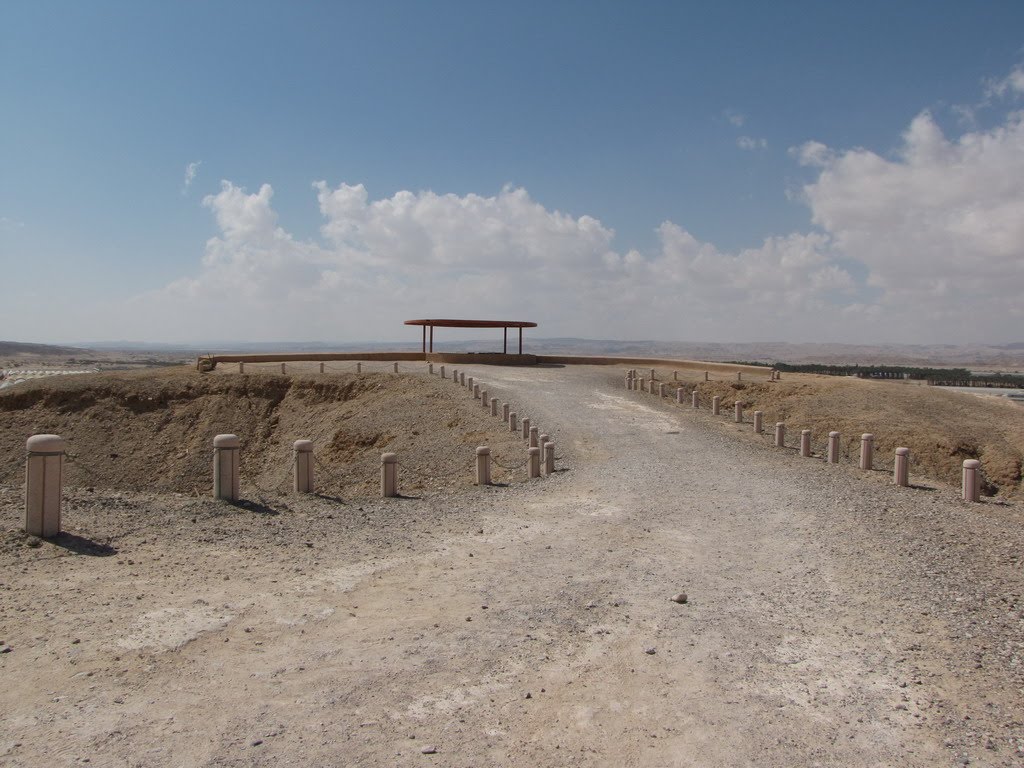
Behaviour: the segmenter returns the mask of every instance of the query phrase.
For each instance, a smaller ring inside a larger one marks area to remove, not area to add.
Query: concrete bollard
[[[433,363],[428,363],[428,374],[433,376],[434,372],[434,367]]]
[[[741,382],[742,380],[742,373],[743,372],[739,371],[737,373],[737,382]]]
[[[869,433],[864,433],[861,440],[860,469],[865,470],[871,470],[873,467],[874,435]]]
[[[61,516],[63,465],[65,442],[60,436],[51,434],[36,434],[27,439],[25,506],[25,533],[45,539],[55,536],[61,532]]]
[[[545,444],[550,441],[550,436],[546,434],[541,433],[538,438],[538,446],[543,450]]]
[[[386,453],[381,455],[381,488],[382,498],[394,497],[398,495],[398,458],[396,453]]]
[[[508,422],[510,413],[510,403],[502,403],[502,414],[503,422]]]
[[[439,367],[440,376],[442,379],[446,379],[446,367],[443,365]]]
[[[735,423],[742,423],[743,419],[743,405],[742,401],[734,401],[734,419]]]
[[[356,372],[361,374],[362,370],[362,363],[357,361],[356,366]]]
[[[319,372],[322,374],[326,373],[325,372],[325,365],[322,361],[319,365]]]
[[[490,413],[492,417],[498,417],[498,403],[497,398],[491,398],[490,403]]]
[[[897,447],[895,451],[893,482],[896,486],[907,487],[909,484],[909,471],[910,449],[905,447]]]
[[[775,446],[780,448],[785,446],[785,425],[782,421],[775,424],[774,442]]]
[[[240,493],[240,439],[234,434],[220,434],[214,437],[213,495],[215,499],[234,501],[238,500]]]
[[[640,376],[639,381],[639,387],[640,391],[646,392],[646,382],[644,378]]]
[[[490,452],[489,447],[481,446],[476,449],[476,485],[490,485],[491,481]]]
[[[676,381],[678,380],[678,372],[679,371],[675,370],[673,372],[673,380]]]
[[[666,395],[666,384],[664,383],[660,383],[658,393],[659,391],[659,397],[664,398]]]
[[[508,420],[509,428],[510,432],[516,433],[518,431],[517,414],[516,412],[510,412],[508,416]]]
[[[676,400],[677,404],[682,404],[684,396],[684,388],[680,387],[676,389]]]
[[[757,434],[763,434],[763,412],[756,409],[753,416],[754,432]]]
[[[962,482],[962,496],[964,501],[971,502],[980,502],[980,487],[981,463],[977,460],[970,459],[963,461]]]
[[[489,407],[490,400],[489,399],[489,395],[487,390],[480,390],[480,398],[482,402],[482,407],[487,408]]]
[[[801,431],[800,453],[801,457],[809,457],[812,455],[811,450],[811,430],[806,429]]]
[[[522,439],[529,439],[530,433],[530,428],[531,422],[530,418],[526,417],[521,420],[522,429],[521,433]]]
[[[459,376],[459,385],[461,386],[465,386],[466,380],[465,373],[460,371]]]
[[[314,481],[313,442],[309,440],[296,440],[293,444],[293,463],[294,475],[293,490],[299,493],[314,493]]]
[[[691,401],[691,405],[693,409],[699,409],[699,396],[697,390],[695,389],[692,394]]]
[[[540,447],[539,434],[539,428],[535,426],[530,426],[529,431],[528,438],[530,447]]]
[[[713,396],[712,401],[712,415],[716,416],[720,415],[720,403],[721,399],[720,396]]]
[[[629,390],[632,388],[632,381],[631,377],[627,376],[625,378],[624,384],[626,389]]]
[[[244,373],[244,362],[239,362],[239,367],[238,371],[240,374]]]
[[[840,437],[840,433],[836,431],[830,431],[828,438],[827,463],[839,464]]]
[[[545,475],[549,476],[553,474],[555,470],[555,443],[549,440],[543,444],[544,462],[544,471]]]
[[[541,451],[539,447],[528,447],[529,463],[529,478],[539,478],[541,475],[540,469],[541,461]]]
[[[706,371],[704,373],[704,380],[705,382],[709,381],[709,373],[710,372]]]
[[[472,376],[467,378],[467,382],[466,384],[467,388],[471,390],[472,391],[474,387],[474,376],[473,378]]]
[[[655,370],[654,368],[650,368],[650,379],[652,382],[656,379]]]
[[[286,364],[281,362],[280,369],[281,374],[285,374],[286,372]]]
[[[472,388],[473,394],[474,399],[481,399],[481,390],[479,384],[473,384]]]
[[[393,365],[393,372],[398,374],[399,370],[399,365],[396,361]]]

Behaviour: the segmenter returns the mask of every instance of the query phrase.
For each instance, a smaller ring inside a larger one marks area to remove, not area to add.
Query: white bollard
[[[492,417],[497,417],[498,413],[498,403],[497,398],[491,398],[490,403],[490,412]]]
[[[963,461],[962,470],[962,495],[964,501],[971,502],[980,502],[980,487],[981,463],[977,460],[970,459]]]
[[[480,398],[482,402],[482,407],[488,408],[490,402],[489,397],[488,390],[480,390]]]
[[[841,434],[836,431],[830,431],[828,438],[827,463],[839,464],[840,440]]]
[[[545,444],[550,441],[550,436],[546,434],[540,433],[538,439],[538,446],[543,450]]]
[[[63,465],[65,442],[60,436],[51,434],[37,434],[28,438],[27,443],[25,506],[25,530],[27,534],[43,538],[55,537],[61,530],[61,516]]]
[[[443,379],[447,378],[446,377],[446,370],[444,365],[442,365],[439,370],[440,372],[440,377]]]
[[[905,447],[897,447],[895,453],[893,483],[898,486],[905,487],[909,486],[909,471],[910,449]]]
[[[629,391],[632,387],[632,381],[631,377],[627,376],[626,376],[624,381],[625,387]]]
[[[471,392],[474,388],[474,377],[468,377],[467,380],[466,386]]]
[[[479,384],[473,384],[472,388],[473,394],[474,399],[481,399],[481,390]]]
[[[528,447],[529,465],[529,478],[539,478],[541,475],[540,469],[541,461],[541,451],[539,447]]]
[[[319,372],[322,374],[326,373],[325,372],[325,363],[321,362],[319,365]]]
[[[510,403],[502,403],[502,416],[503,422],[507,423],[509,421],[510,411]]]
[[[763,411],[755,410],[753,418],[754,430],[756,434],[763,434]]]
[[[521,423],[522,427],[521,435],[523,439],[529,439],[531,420],[527,417],[522,419]]]
[[[356,372],[361,374],[362,370],[362,363],[357,361],[356,366]]]
[[[244,373],[244,362],[239,362],[239,368],[238,372],[241,373],[239,374]]]
[[[860,459],[860,469],[865,470],[871,470],[873,466],[874,436],[869,433],[863,433],[862,437]]]
[[[680,387],[676,389],[676,401],[679,405],[683,403],[684,393],[684,388]]]
[[[491,485],[490,451],[489,447],[481,446],[476,449],[476,485]]]
[[[428,374],[433,376],[434,372],[434,367],[433,363],[428,363]]]
[[[219,434],[214,439],[214,466],[213,495],[215,499],[234,501],[238,500],[240,493],[240,439],[234,434]]]
[[[549,476],[553,474],[555,470],[555,443],[549,440],[543,444],[544,462],[544,471],[545,475]]]
[[[782,421],[775,424],[774,443],[776,447],[785,447],[785,425]]]
[[[673,380],[676,381],[678,380],[678,372],[679,371],[675,370],[673,372]]]
[[[639,390],[645,392],[647,391],[646,386],[646,381],[643,377],[639,377]]]
[[[398,362],[394,362],[393,367],[393,372],[398,374],[399,370],[399,366]]]
[[[712,401],[712,415],[718,416],[720,413],[720,396],[713,396]]]
[[[394,453],[386,453],[381,455],[381,490],[383,498],[398,496],[398,456]]]
[[[743,405],[742,401],[734,401],[734,419],[735,423],[742,423],[743,419]]]
[[[811,449],[811,430],[806,429],[801,431],[800,453],[801,457],[811,457],[812,454]]]
[[[460,372],[459,375],[459,385],[461,386],[465,386],[466,382],[466,377],[464,372]]]
[[[742,373],[743,372],[739,371],[737,373],[737,382],[741,382],[742,380]]]
[[[531,426],[528,433],[529,445],[531,447],[540,447],[539,436],[539,428],[535,426]]]
[[[699,409],[699,400],[698,391],[695,389],[692,394],[691,403],[692,409]]]
[[[666,395],[666,383],[659,383],[659,389],[658,391],[659,397],[664,398]]]
[[[705,382],[709,381],[709,373],[710,372],[706,371],[704,373],[704,378]]]
[[[650,379],[652,382],[656,379],[655,370],[654,368],[650,368]]]
[[[293,463],[294,475],[293,490],[299,493],[314,493],[314,472],[313,451],[314,445],[312,441],[299,439],[293,443]]]
[[[286,373],[286,364],[282,362],[280,366],[281,375]]]
[[[517,412],[510,412],[508,415],[508,421],[510,432],[516,433],[518,431],[517,418]]]

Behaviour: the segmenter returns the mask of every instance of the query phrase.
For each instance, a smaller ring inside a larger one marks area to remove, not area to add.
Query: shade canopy
[[[528,327],[537,327],[537,323],[528,321],[484,320],[452,319],[415,319],[405,321],[404,325],[417,325],[423,327],[423,350],[426,354],[428,349],[427,328],[430,327],[429,338],[429,351],[433,352],[433,327],[470,328],[504,328],[503,354],[507,354],[507,328],[519,328],[519,354],[522,355],[522,329]]]

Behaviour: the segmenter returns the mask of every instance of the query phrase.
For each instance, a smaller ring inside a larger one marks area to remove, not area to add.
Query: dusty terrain
[[[83,474],[69,477],[64,536],[51,544],[22,536],[16,454],[0,483],[0,667],[0,761],[10,765],[225,766],[488,766],[847,766],[1024,765],[1023,510],[1009,492],[976,506],[959,502],[957,489],[915,470],[913,488],[894,488],[885,471],[863,472],[771,448],[745,425],[622,388],[622,370],[594,368],[466,368],[557,440],[559,473],[533,482],[513,473],[504,487],[471,487],[466,453],[483,440],[510,459],[524,448],[465,391],[426,373],[300,376],[167,374],[162,377],[96,376],[93,401],[67,397],[88,376],[59,382],[63,396],[40,384],[0,398],[0,456],[21,453],[26,432],[66,432]],[[243,478],[244,503],[229,506],[206,498],[209,438],[218,431],[237,431],[255,468]],[[322,496],[298,497],[274,482],[294,438],[317,439],[336,484]],[[402,474],[403,499],[372,498],[375,459],[390,446],[426,477]],[[97,438],[99,426],[131,421],[141,457],[124,457],[114,431]],[[121,490],[140,470],[164,478],[156,490]],[[793,421],[813,413],[796,394],[778,403]],[[974,399],[962,395],[954,410],[974,411]],[[363,452],[344,448],[377,434]],[[704,396],[730,382],[709,382]]]

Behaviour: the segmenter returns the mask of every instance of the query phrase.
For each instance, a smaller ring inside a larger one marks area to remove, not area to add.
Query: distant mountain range
[[[524,352],[536,354],[562,354],[646,357],[672,357],[713,361],[848,364],[891,364],[945,366],[978,366],[1012,368],[1024,367],[1024,342],[995,345],[932,345],[792,343],[774,341],[733,343],[605,340],[574,338],[530,338],[528,332],[524,337]],[[0,341],[0,355],[21,357],[44,356],[80,356],[91,351],[112,355],[116,353],[189,356],[211,353],[240,353],[297,352],[415,351],[422,347],[418,339],[406,342],[331,342],[309,341],[274,342],[218,342],[175,344],[125,341],[84,343],[74,347]],[[501,337],[490,339],[433,343],[436,351],[501,352]],[[509,338],[510,352],[518,341]]]

